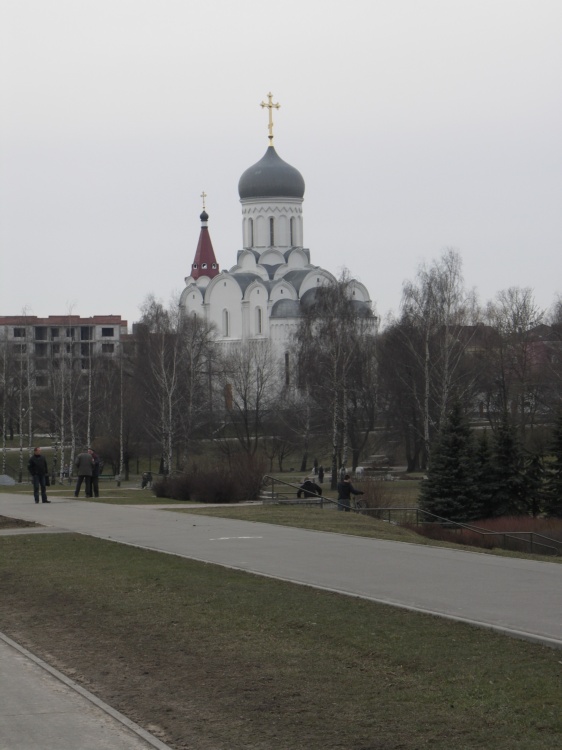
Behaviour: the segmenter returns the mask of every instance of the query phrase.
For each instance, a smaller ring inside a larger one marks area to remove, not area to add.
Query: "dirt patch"
[[[0,515],[0,530],[7,529],[11,529],[33,527],[37,527],[41,525],[34,522],[27,521],[20,519],[16,519]]]

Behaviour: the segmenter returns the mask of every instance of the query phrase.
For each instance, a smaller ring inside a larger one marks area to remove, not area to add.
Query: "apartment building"
[[[49,316],[45,318],[26,316],[0,316],[0,346],[5,347],[5,355],[14,360],[29,363],[35,387],[39,388],[49,386],[49,373],[59,368],[63,359],[77,370],[88,370],[93,357],[111,357],[117,355],[127,333],[128,323],[119,316],[112,315],[84,318],[74,315]]]

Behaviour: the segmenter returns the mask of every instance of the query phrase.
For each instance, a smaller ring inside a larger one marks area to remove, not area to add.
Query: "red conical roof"
[[[201,222],[201,228],[200,235],[194,259],[192,266],[191,275],[195,280],[202,276],[207,276],[211,279],[219,273],[219,267],[215,255],[208,228],[208,215],[204,209],[200,216]]]

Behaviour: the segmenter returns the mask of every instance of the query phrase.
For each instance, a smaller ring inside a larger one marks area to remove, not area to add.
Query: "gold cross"
[[[202,198],[203,204],[203,210],[206,210],[205,203],[205,199],[207,196],[207,195],[204,190],[200,197]]]
[[[272,103],[273,96],[271,92],[267,94],[268,98],[268,103],[263,102],[259,103],[262,108],[267,108],[269,111],[269,128],[268,126],[269,133],[268,137],[270,141],[270,145],[273,145],[273,124],[272,112],[273,108],[278,109],[282,106],[278,103]]]

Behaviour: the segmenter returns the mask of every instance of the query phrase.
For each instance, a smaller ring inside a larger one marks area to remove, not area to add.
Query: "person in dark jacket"
[[[306,498],[320,496],[322,493],[321,487],[310,479],[306,479],[301,485],[297,493],[297,497],[300,498],[303,496]]]
[[[94,450],[90,448],[88,452],[91,456],[93,460],[91,487],[94,497],[99,498],[99,477],[101,469],[101,464],[100,459],[98,455]]]
[[[74,496],[78,498],[80,491],[83,480],[85,483],[85,490],[87,499],[92,497],[92,478],[94,461],[87,447],[83,452],[76,457],[75,465],[77,469],[78,478],[75,490]]]
[[[363,491],[358,490],[353,487],[350,476],[349,474],[345,474],[343,480],[338,485],[338,510],[348,512],[350,512],[350,503],[351,495],[364,495]]]
[[[29,458],[28,469],[32,479],[34,496],[35,503],[39,503],[39,489],[41,489],[41,495],[42,503],[51,503],[47,498],[46,485],[48,474],[48,467],[45,457],[41,453],[41,447],[35,447],[33,455]]]

